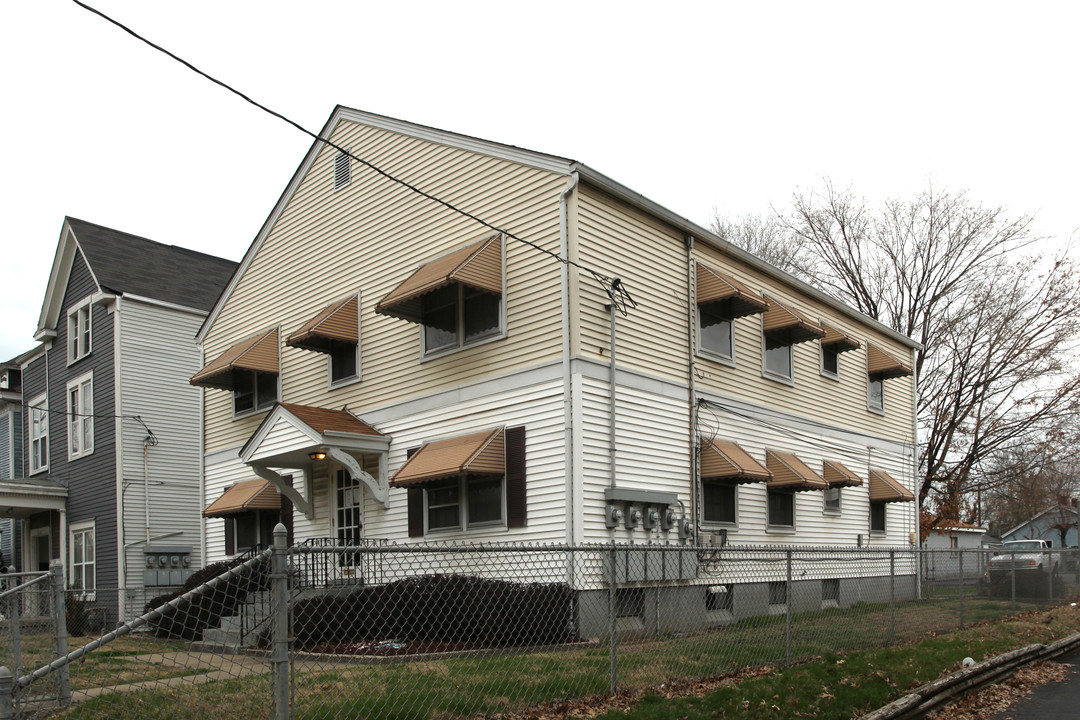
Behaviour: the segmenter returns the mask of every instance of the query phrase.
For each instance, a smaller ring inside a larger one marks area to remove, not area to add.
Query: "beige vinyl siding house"
[[[530,242],[524,243],[434,203],[318,142],[312,147],[198,335],[206,366],[192,381],[205,387],[205,507],[238,483],[260,477],[290,499],[293,538],[406,542],[644,542],[676,545],[699,541],[760,545],[909,546],[916,524],[911,492],[869,497],[872,470],[914,488],[914,343],[632,192],[580,163],[339,107],[322,135],[387,172]],[[503,472],[457,457],[448,471],[417,477],[399,472],[416,453],[471,442],[484,433],[506,443]],[[751,482],[737,473],[702,482],[702,451],[713,440],[736,443],[764,475]],[[811,478],[793,494],[767,466],[785,457],[816,477],[836,462],[852,475],[837,493]],[[731,319],[728,355],[700,348],[701,313],[723,314],[736,307],[748,310]],[[607,522],[607,507],[642,508],[668,509],[676,523],[650,529]],[[736,280],[749,299],[737,307],[724,298],[699,301],[699,268]],[[240,549],[227,536],[244,514],[223,520],[218,513],[204,520],[208,561]],[[612,314],[606,289],[585,268],[622,280],[635,302],[614,317],[615,381],[612,387]],[[796,331],[802,335],[791,346],[790,378],[767,373],[764,350]],[[870,374],[869,345],[879,349],[889,378]],[[870,408],[870,380],[884,387],[883,408]],[[822,357],[838,336],[847,341],[824,369]]]

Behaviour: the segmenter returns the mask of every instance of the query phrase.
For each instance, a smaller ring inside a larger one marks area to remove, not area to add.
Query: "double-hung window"
[[[80,591],[83,599],[93,599],[93,594],[96,588],[96,572],[95,527],[94,520],[72,524],[70,532],[71,562],[70,588]]]
[[[30,450],[30,473],[33,474],[49,469],[49,413],[45,394],[30,400],[28,411]]]
[[[769,490],[767,494],[767,521],[769,527],[784,528],[795,528],[795,495],[791,492]]]
[[[68,330],[67,341],[68,355],[67,360],[69,365],[90,354],[92,348],[91,339],[92,306],[88,297],[76,306],[70,309],[68,316]]]
[[[870,502],[870,530],[872,534],[884,534],[886,530],[887,505],[882,502]]]
[[[485,478],[465,476],[434,484],[426,489],[427,521],[427,531],[458,530],[492,525],[497,526],[505,524],[504,478]]]
[[[882,376],[869,376],[867,384],[868,400],[868,409],[879,412],[884,412],[884,382]]]
[[[734,359],[733,328],[733,319],[719,303],[698,306],[699,342],[702,351],[730,361]]]
[[[735,525],[737,520],[737,486],[734,482],[718,481],[706,481],[702,483],[703,507],[703,518],[704,522]]]
[[[457,284],[452,284],[427,294],[422,298],[424,353],[428,354],[466,346],[476,342],[499,334],[501,329],[501,297],[488,292]]]
[[[91,454],[94,448],[93,425],[93,399],[92,374],[87,374],[68,383],[67,388],[68,440],[68,459],[73,460]]]
[[[762,373],[767,377],[790,383],[793,379],[793,345],[825,337],[826,333],[820,324],[803,315],[800,311],[781,302],[775,298],[767,296],[769,306],[762,318],[764,364]]]

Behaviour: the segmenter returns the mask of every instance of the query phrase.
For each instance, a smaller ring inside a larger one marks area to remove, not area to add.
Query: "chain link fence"
[[[43,580],[27,575],[2,601],[21,603],[17,623],[5,609],[5,640],[19,633],[22,659],[6,647],[0,659],[0,720],[52,716],[68,718],[199,718],[224,712],[234,718],[467,718],[541,709],[554,712],[571,700],[712,678],[756,666],[791,663],[839,652],[893,643],[1076,598],[1080,579],[1076,550],[1031,553],[917,549],[709,547],[642,545],[559,546],[465,545],[398,546],[375,542],[346,546],[321,541],[257,552],[200,570],[183,590],[149,600],[145,614],[102,635],[78,635],[77,603],[51,601],[51,620],[30,624],[33,588],[51,587],[63,597],[59,566]]]

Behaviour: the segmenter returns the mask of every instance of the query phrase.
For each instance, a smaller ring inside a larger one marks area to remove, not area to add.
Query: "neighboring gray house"
[[[109,623],[140,609],[147,598],[169,590],[201,564],[201,393],[186,382],[201,366],[201,355],[192,338],[236,267],[231,261],[156,242],[68,217],[63,225],[35,336],[43,345],[21,361],[24,442],[22,478],[0,484],[0,514],[22,519],[23,568],[45,569],[52,558],[64,558],[69,586],[105,613]]]
[[[0,364],[0,488],[4,487],[2,481],[23,477],[21,384],[21,363],[35,352],[31,351]],[[0,563],[5,567],[14,566],[18,572],[22,570],[22,526],[20,521],[11,517],[0,517]]]
[[[1002,535],[1001,540],[1005,542],[1016,540],[1035,539],[1050,540],[1054,548],[1077,547],[1077,502],[1074,498],[1070,504],[1058,504],[1036,515],[1029,520],[1011,529]]]

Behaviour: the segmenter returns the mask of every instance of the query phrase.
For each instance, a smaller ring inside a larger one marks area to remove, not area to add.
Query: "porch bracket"
[[[353,478],[360,479],[368,487],[374,498],[381,503],[384,509],[389,509],[389,489],[387,480],[384,478],[377,480],[364,470],[354,457],[335,447],[329,447],[325,449],[330,457],[347,468]]]
[[[312,504],[306,499],[280,475],[267,467],[251,464],[252,471],[259,477],[272,483],[280,493],[289,498],[295,508],[300,510],[309,520],[314,520]]]

